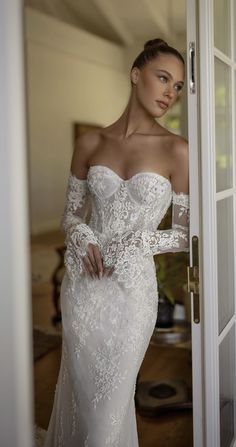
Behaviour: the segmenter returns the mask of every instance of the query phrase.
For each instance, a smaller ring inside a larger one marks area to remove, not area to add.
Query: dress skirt
[[[65,274],[62,282],[60,299],[62,316],[62,356],[51,417],[43,447],[138,447],[138,440],[134,398],[137,376],[156,323],[158,307],[158,293],[155,266],[153,257],[142,258],[142,270],[136,282],[131,286],[126,282],[118,281],[115,275],[93,279],[87,274],[80,275],[73,281]]]

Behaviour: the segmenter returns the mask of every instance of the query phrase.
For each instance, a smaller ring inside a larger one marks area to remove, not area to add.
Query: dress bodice
[[[65,256],[65,263],[71,276],[75,277],[83,271],[83,258],[88,252],[88,244],[98,245],[102,255],[104,266],[115,266],[120,281],[128,282],[132,285],[131,279],[135,280],[143,268],[143,256],[151,259],[153,255],[165,252],[172,252],[189,250],[188,230],[189,220],[189,197],[187,193],[174,191],[170,181],[164,176],[155,172],[143,171],[137,173],[127,180],[123,179],[114,170],[102,165],[94,165],[89,168],[86,179],[78,179],[73,173],[69,176],[65,208],[62,220],[62,227],[66,233],[66,240],[67,250]],[[165,215],[172,202],[172,228],[163,230],[156,229]],[[91,203],[89,220],[88,218],[88,198]]]
[[[87,177],[87,183],[90,194],[92,204],[91,215],[89,225],[95,232],[105,233],[107,237],[116,232],[123,232],[130,229],[144,229],[155,230],[166,213],[171,202],[172,196],[172,190],[170,181],[165,177],[154,172],[145,171],[137,173],[127,180],[122,179],[114,170],[102,165],[92,165],[89,169]]]

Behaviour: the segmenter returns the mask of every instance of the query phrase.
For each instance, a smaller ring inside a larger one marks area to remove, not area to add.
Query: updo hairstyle
[[[138,55],[133,63],[131,70],[135,67],[142,68],[145,64],[151,60],[156,58],[160,53],[163,54],[172,54],[176,56],[185,66],[185,62],[182,56],[177,49],[168,45],[164,40],[160,38],[155,38],[157,39],[149,40],[144,44],[144,48],[142,52]]]

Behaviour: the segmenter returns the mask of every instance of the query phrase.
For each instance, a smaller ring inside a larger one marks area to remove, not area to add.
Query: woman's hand
[[[82,257],[83,267],[86,273],[88,273],[91,277],[92,278],[97,278],[101,279],[103,275],[104,276],[109,276],[113,273],[113,268],[108,268],[103,266],[103,261],[102,259],[100,250],[98,246],[91,243],[89,243],[87,248],[87,252],[86,256]]]

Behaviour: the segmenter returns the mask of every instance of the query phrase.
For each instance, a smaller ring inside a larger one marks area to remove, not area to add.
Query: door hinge
[[[193,318],[195,323],[199,323],[200,321],[200,314],[199,291],[199,249],[198,244],[199,246],[199,241],[198,236],[194,235],[192,238],[192,266],[187,266],[187,291],[193,293]]]

